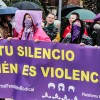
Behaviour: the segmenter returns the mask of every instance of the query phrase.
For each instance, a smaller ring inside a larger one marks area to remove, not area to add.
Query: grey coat
[[[83,43],[87,45],[93,45],[93,41],[91,37],[90,39],[90,37],[85,35],[84,33],[82,36],[81,42],[79,43]],[[71,33],[67,34],[67,36],[61,41],[64,43],[70,43],[71,41]]]

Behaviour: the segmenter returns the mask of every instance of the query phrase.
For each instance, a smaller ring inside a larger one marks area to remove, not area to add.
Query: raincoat
[[[44,32],[42,28],[37,28],[37,29],[33,36],[33,40],[36,40],[49,42],[51,41],[49,37],[50,36],[47,36],[45,32]],[[13,38],[15,39],[19,39],[20,40],[22,36],[23,32],[23,29],[18,35],[18,37]]]

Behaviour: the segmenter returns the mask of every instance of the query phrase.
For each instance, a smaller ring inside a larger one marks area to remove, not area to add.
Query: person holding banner
[[[69,32],[70,33],[71,33],[72,23],[74,21],[77,19],[80,19],[80,17],[78,13],[74,12],[70,15],[69,21],[68,19],[67,24],[67,26],[64,31],[62,35],[62,38],[65,38]],[[85,27],[84,32],[84,34],[88,36],[88,33]]]
[[[83,21],[79,19],[80,17],[78,13],[74,12],[73,12],[70,17],[69,21],[71,26],[70,25],[71,28],[70,32],[66,34],[66,35],[62,41],[64,43],[71,43],[83,45],[93,45],[92,37],[91,39],[90,37],[86,35],[87,34],[83,32],[85,32],[85,27]]]
[[[49,37],[50,36],[47,36],[45,32],[44,32],[42,28],[38,28],[37,25],[35,25],[31,15],[29,13],[25,13],[24,17],[23,18],[22,27],[23,27],[21,31],[18,35],[18,37],[12,38],[13,37],[8,38],[8,40],[13,39],[26,40],[34,40],[35,42],[42,41],[50,42],[51,41]]]
[[[91,34],[92,32],[91,36],[93,39],[93,45],[96,46],[100,46],[100,20],[94,20],[93,26],[92,24],[91,27],[92,25],[91,29],[92,31]]]
[[[46,18],[46,22],[45,20],[43,24],[42,22],[42,27],[43,29],[50,38],[52,42],[59,42],[60,40],[60,35],[59,30],[54,24],[55,19],[55,15],[53,13],[49,13]]]

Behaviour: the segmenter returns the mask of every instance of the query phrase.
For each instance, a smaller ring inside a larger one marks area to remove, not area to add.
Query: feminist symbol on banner
[[[65,93],[64,98],[59,97],[59,96],[57,93],[53,96],[49,96],[49,95],[46,91],[44,96],[43,94],[42,97],[42,98],[46,99],[45,98],[51,99],[62,100],[71,100],[73,99],[68,99],[68,97]],[[65,85],[63,83],[59,83],[58,86],[58,91],[62,91],[65,92]],[[48,89],[54,89],[52,90],[56,89],[56,87],[55,83],[52,83],[52,82],[48,84]],[[75,87],[70,85],[69,87],[68,85],[68,92],[72,92],[71,91],[74,93],[75,91]],[[77,96],[74,96],[73,100],[78,100]]]

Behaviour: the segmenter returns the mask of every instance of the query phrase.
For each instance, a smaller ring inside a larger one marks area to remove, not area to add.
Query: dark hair
[[[1,22],[5,22],[3,23],[7,22],[8,23],[9,22],[6,17],[7,16],[8,16],[8,14],[4,15],[2,15],[0,16],[1,18]],[[10,15],[9,16],[11,16],[12,19],[12,16]]]
[[[76,15],[77,18],[75,19],[80,19],[80,15],[78,13],[74,12],[72,12],[71,15]]]

